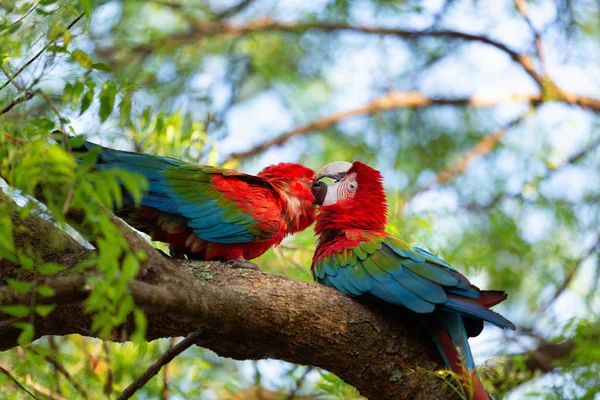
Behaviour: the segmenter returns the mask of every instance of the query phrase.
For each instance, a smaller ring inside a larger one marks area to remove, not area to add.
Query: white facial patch
[[[337,203],[339,201],[343,200],[347,198],[353,198],[356,192],[358,185],[356,179],[356,173],[352,173],[345,176],[343,179],[328,186],[326,195],[322,205],[325,206]]]

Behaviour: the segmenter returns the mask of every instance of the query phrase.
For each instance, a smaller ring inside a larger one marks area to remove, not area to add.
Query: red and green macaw
[[[131,200],[121,209],[116,211],[117,215],[137,229],[150,235],[155,240],[169,244],[172,255],[185,255],[189,258],[207,260],[249,260],[260,256],[271,247],[280,244],[285,236],[305,229],[313,223],[315,205],[311,187],[315,172],[299,164],[283,163],[266,167],[255,176],[227,169],[187,163],[173,158],[108,149],[85,141],[84,148],[75,150],[96,151],[99,156],[95,168],[102,169],[118,168],[143,175],[150,185],[136,208]]]
[[[313,191],[320,208],[315,229],[318,241],[311,268],[315,280],[351,296],[372,295],[385,301],[406,308],[423,316],[423,321],[434,340],[447,366],[466,378],[462,388],[467,398],[478,400],[489,398],[475,370],[475,365],[468,342],[468,334],[475,337],[483,328],[483,321],[488,321],[502,328],[516,329],[514,325],[502,316],[488,309],[506,298],[505,291],[482,291],[470,283],[468,279],[447,263],[429,252],[412,246],[384,231],[387,221],[387,203],[381,174],[376,170],[362,163],[335,162],[325,166],[316,174]],[[325,177],[332,178],[336,181],[328,186],[319,180]]]

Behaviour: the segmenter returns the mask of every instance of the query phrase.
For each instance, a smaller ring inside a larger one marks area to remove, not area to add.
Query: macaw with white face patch
[[[339,161],[327,165],[317,172],[312,191],[320,208],[315,229],[318,241],[311,268],[314,280],[352,296],[371,295],[422,315],[423,322],[432,336],[448,367],[458,374],[467,375],[461,387],[467,398],[481,400],[489,398],[475,370],[475,365],[468,342],[468,334],[475,337],[483,328],[483,321],[488,321],[502,328],[515,329],[514,325],[502,316],[490,310],[490,307],[506,299],[506,293],[502,291],[482,291],[470,283],[468,279],[444,261],[430,253],[396,238],[385,231],[387,220],[387,202],[381,174],[376,170],[360,162],[349,163],[344,161]],[[323,182],[324,177],[335,181],[329,185]]]

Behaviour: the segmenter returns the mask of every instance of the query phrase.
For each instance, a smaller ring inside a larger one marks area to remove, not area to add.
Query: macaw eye
[[[357,186],[356,183],[353,182],[349,184],[349,188],[352,190],[355,190]]]

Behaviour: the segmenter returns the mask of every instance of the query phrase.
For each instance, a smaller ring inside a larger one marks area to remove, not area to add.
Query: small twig
[[[524,94],[518,94],[497,98],[487,98],[475,96],[464,98],[432,98],[417,92],[393,92],[379,97],[362,107],[346,111],[334,113],[308,124],[301,126],[260,144],[244,152],[233,153],[226,158],[224,162],[246,159],[261,153],[269,148],[282,145],[297,136],[308,134],[312,132],[326,129],[349,117],[400,108],[421,108],[436,105],[447,105],[481,107],[488,107],[507,102],[529,102],[535,104],[539,103],[542,99],[540,95]]]
[[[204,130],[207,134],[208,133],[209,127],[215,120],[214,114],[212,112],[208,112],[206,118],[204,125]]]
[[[55,356],[48,355],[43,358],[54,367],[55,371],[62,375],[80,394],[84,399],[92,398],[89,393],[79,382],[77,382],[61,363],[58,360]],[[53,339],[53,335],[48,338],[54,351],[59,352],[56,348],[56,344]],[[28,349],[39,355],[40,354],[33,346]],[[54,342],[54,345],[51,344]]]
[[[165,352],[156,362],[149,366],[143,374],[136,380],[129,385],[120,395],[117,400],[123,400],[131,398],[137,390],[144,386],[147,382],[159,372],[162,367],[170,362],[178,355],[194,344],[201,335],[203,331],[201,329],[190,334],[180,342]]]
[[[547,75],[542,48],[542,41],[540,33],[534,26],[529,16],[529,13],[526,2],[523,0],[515,0],[515,6],[519,12],[523,17],[534,37],[536,52],[540,61],[543,76],[546,77]]]
[[[286,243],[288,244],[280,244],[277,248],[288,250],[301,251],[306,252],[313,253],[314,250],[309,248],[297,245],[290,243]]]
[[[107,366],[107,377],[104,386],[103,391],[106,397],[110,399],[110,395],[112,394],[113,388],[113,377],[114,375],[111,367],[110,350],[107,342],[102,342],[102,347],[105,354],[105,362]]]
[[[15,383],[19,388],[25,392],[31,397],[34,399],[39,400],[33,393],[28,390],[16,379],[11,370],[6,367],[0,365],[0,372],[2,373]]]
[[[34,97],[37,93],[38,92],[33,91],[29,91],[24,95],[13,100],[13,101],[0,111],[0,115],[7,113],[12,110],[15,106],[19,104],[27,101]]]
[[[600,146],[600,135],[596,140],[585,146],[581,150],[574,154],[554,168],[550,169],[551,168],[546,169],[545,173],[531,181],[526,182],[521,190],[511,197],[518,198],[523,198],[523,188],[528,185],[542,180],[546,180],[569,165],[577,163],[593,150]],[[467,205],[467,209],[471,210],[476,209],[480,211],[487,212],[498,204],[503,198],[507,197],[504,192],[501,192],[496,195],[488,204],[483,207],[477,207],[473,204]]]
[[[259,369],[258,365],[258,361],[254,360],[256,361],[253,361],[253,365],[255,370],[254,384],[255,388],[255,395],[257,400],[263,400],[261,382],[262,376]]]
[[[313,367],[308,367],[301,376],[297,379],[296,378],[295,387],[292,392],[291,391],[289,395],[286,400],[293,400],[304,382],[304,381],[309,373],[315,368]]]
[[[429,184],[416,189],[405,198],[405,202],[409,201],[418,194],[431,189],[439,184],[444,185],[452,179],[463,173],[473,160],[483,156],[493,151],[501,140],[503,139],[507,131],[520,123],[531,114],[532,110],[528,109],[527,111],[514,118],[499,128],[484,137],[479,141],[470,149],[461,156],[454,164],[443,170],[437,173],[436,179]]]
[[[65,378],[80,394],[84,399],[92,398],[85,388],[71,376],[64,366],[58,362],[57,358],[50,356],[45,356],[46,360],[52,364],[60,374],[62,374]]]
[[[595,270],[590,289],[588,293],[586,301],[586,305],[588,309],[588,312],[592,312],[593,299],[594,299],[600,280],[600,260],[598,257],[596,261],[596,266]]]
[[[151,0],[151,2],[166,7],[176,10],[180,10],[182,8],[182,4],[168,1],[156,0]]]
[[[221,19],[228,18],[242,11],[246,8],[251,4],[253,0],[242,0],[241,2],[236,5],[226,9],[220,12],[215,14],[216,19]]]
[[[283,250],[287,248],[283,247],[282,249],[282,245],[277,247],[273,248],[273,250],[280,263],[284,268],[287,265],[282,261],[287,261],[291,263],[295,267],[304,275],[310,276],[310,273],[306,267],[306,266],[300,264],[294,260],[290,257],[284,254]],[[287,250],[291,250],[288,247]]]
[[[56,393],[55,393],[51,390],[34,382],[31,376],[27,375],[26,378],[26,383],[36,392],[52,400],[67,400],[66,398]]]
[[[8,30],[22,21],[30,15],[39,5],[39,3],[36,3],[33,7],[28,10],[23,16],[16,21],[11,24],[0,31],[0,33],[4,31]]]
[[[13,78],[12,83],[18,90],[27,92],[27,96],[33,97],[35,94],[39,94],[48,104],[55,113],[62,128],[62,132],[68,153],[72,155],[72,150],[66,129],[62,118],[58,109],[48,95],[41,90],[31,91],[17,83]],[[69,185],[69,189],[63,205],[62,210],[63,215],[66,215],[69,209],[72,198],[74,193],[74,189],[73,184]],[[6,68],[2,65],[2,70],[5,76],[10,79],[10,76]]]
[[[451,179],[464,172],[469,164],[475,159],[491,152],[504,137],[507,131],[520,123],[531,114],[532,110],[530,109],[525,112],[483,138],[474,145],[470,150],[463,154],[455,164],[437,174],[436,181],[439,184],[445,184]]]
[[[160,398],[162,400],[167,400],[169,396],[170,391],[169,390],[169,365],[171,365],[167,363],[164,367],[163,370],[163,387],[161,391]],[[169,349],[171,349],[175,346],[177,342],[177,338],[174,337],[170,339],[170,344]]]
[[[30,65],[46,51],[48,47],[50,47],[62,34],[62,33],[54,37],[50,42],[49,42],[35,55],[30,59],[11,77],[4,83],[0,86],[0,90],[4,89],[7,86],[18,76]],[[67,29],[71,29],[84,15],[84,13],[82,13],[73,21],[67,26]]]
[[[46,356],[45,359],[51,364],[53,368],[55,381],[55,392],[61,394],[62,394],[60,388],[60,380],[61,376],[55,363],[50,362],[50,356]],[[48,339],[49,346],[51,350],[52,350],[54,354],[58,354],[58,347],[55,339],[54,336],[49,336]]]
[[[251,20],[244,25],[234,25],[225,21],[208,22],[204,20],[196,21],[191,30],[177,35],[173,35],[162,41],[156,42],[157,47],[165,44],[182,43],[190,42],[197,43],[198,37],[217,35],[225,35],[231,37],[239,37],[256,32],[267,31],[277,31],[297,33],[302,33],[310,30],[326,32],[347,31],[359,32],[367,34],[394,36],[406,39],[415,39],[424,37],[448,38],[483,43],[496,48],[505,53],[514,61],[521,66],[528,75],[541,87],[543,79],[533,67],[531,59],[528,55],[519,53],[502,43],[485,36],[450,30],[431,30],[417,31],[389,28],[355,26],[344,23],[328,23],[316,22],[312,23],[282,22],[274,21],[269,18]],[[133,50],[145,53],[153,51],[149,45],[143,45]]]
[[[578,270],[585,260],[586,260],[600,249],[600,236],[598,236],[596,242],[573,264],[567,273],[565,277],[561,283],[556,289],[554,294],[550,300],[540,307],[538,313],[542,313],[546,311],[560,296],[567,288],[575,276]]]

